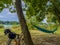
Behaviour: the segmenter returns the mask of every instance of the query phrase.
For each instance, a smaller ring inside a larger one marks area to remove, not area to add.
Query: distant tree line
[[[19,24],[19,22],[15,21],[1,21],[0,19],[0,24],[8,24],[12,25]]]

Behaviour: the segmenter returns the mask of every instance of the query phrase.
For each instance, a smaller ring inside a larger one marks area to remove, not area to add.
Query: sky
[[[4,8],[2,12],[0,14],[0,20],[5,21],[18,21],[18,18],[17,13],[13,13],[9,12],[9,9],[8,8]],[[23,3],[25,2],[22,2],[22,6],[23,8],[25,4]]]
[[[18,21],[18,18],[16,13],[10,13],[8,8],[7,8],[3,9],[3,10],[0,14],[0,20],[5,21]]]
[[[0,14],[0,20],[5,21],[15,21],[19,22],[18,19],[17,13],[16,12],[14,13],[9,12],[9,10],[10,9],[7,8],[3,9],[3,10]],[[23,1],[22,2],[22,7],[26,6],[25,5]],[[46,23],[46,20],[48,19],[45,19],[42,21]],[[26,13],[24,12],[23,12],[24,14]],[[12,7],[13,7],[13,6],[12,5]]]

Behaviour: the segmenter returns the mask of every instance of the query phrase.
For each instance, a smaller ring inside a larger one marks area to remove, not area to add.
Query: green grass
[[[35,45],[51,45],[55,44],[60,45],[60,27],[58,27],[58,30],[54,33],[56,34],[50,34],[46,33],[36,30],[29,30],[33,41]],[[8,39],[7,36],[4,35],[4,29],[2,27],[0,30],[0,45],[5,45]],[[12,28],[12,31],[16,33],[21,34],[21,29],[19,28]],[[11,42],[13,43],[15,42]],[[13,44],[13,45],[14,45],[15,44]]]
[[[4,32],[4,29],[0,29],[0,32]]]

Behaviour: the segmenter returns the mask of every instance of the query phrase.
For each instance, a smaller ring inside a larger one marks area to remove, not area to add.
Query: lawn
[[[36,30],[29,30],[33,41],[35,45],[60,45],[60,28],[58,28],[58,30],[54,33],[56,34],[50,34],[46,33]],[[7,36],[4,35],[4,29],[0,29],[0,45],[6,45],[7,40],[8,40]],[[16,30],[15,28],[11,30],[14,32],[20,34],[21,33],[20,29],[17,28]],[[14,45],[14,41],[13,40],[12,45]]]

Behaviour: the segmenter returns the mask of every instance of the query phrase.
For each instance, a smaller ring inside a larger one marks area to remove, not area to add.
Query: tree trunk
[[[22,9],[21,0],[16,0],[15,5],[16,3],[16,8],[19,20],[21,27],[24,37],[25,44],[28,45],[34,45],[31,38],[30,33],[28,30],[28,29],[25,18],[24,17]]]

